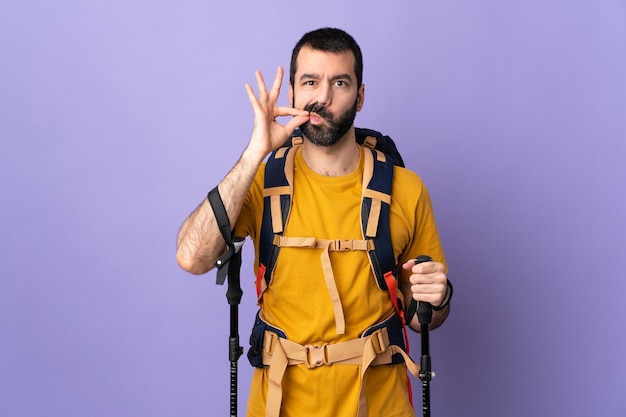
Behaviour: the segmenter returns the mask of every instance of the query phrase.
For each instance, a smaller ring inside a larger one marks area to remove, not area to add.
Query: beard
[[[354,105],[337,118],[329,111],[327,107],[317,103],[313,103],[305,106],[304,110],[318,114],[321,117],[327,122],[328,126],[324,125],[313,125],[309,122],[304,123],[300,128],[304,135],[315,145],[327,147],[334,145],[347,133],[354,123],[357,111],[357,101],[355,100]]]

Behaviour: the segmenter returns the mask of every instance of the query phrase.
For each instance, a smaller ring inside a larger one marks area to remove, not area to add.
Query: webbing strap
[[[383,328],[365,337],[335,344],[308,345],[304,346],[280,337],[269,331],[265,332],[263,351],[263,364],[269,366],[269,376],[266,409],[266,417],[279,417],[282,400],[282,380],[287,367],[293,365],[304,364],[310,369],[320,366],[336,364],[349,364],[361,366],[359,404],[357,417],[367,417],[367,404],[363,380],[367,370],[370,366],[388,364],[392,363],[392,356],[397,353],[403,356],[408,369],[414,376],[419,377],[420,367],[398,346],[390,344],[386,328]]]
[[[395,278],[391,272],[387,272],[384,276],[385,281],[387,285],[388,291],[394,308],[403,320],[403,312],[398,303],[397,290],[397,284]]]
[[[265,187],[263,193],[264,198],[269,196],[270,202],[271,214],[273,233],[281,233],[284,231],[283,216],[283,207],[281,207],[281,196],[293,196],[293,185],[294,159],[299,145],[294,145],[292,149],[284,148],[283,152],[278,152],[272,157],[276,159],[284,158],[284,177],[287,182],[287,185],[279,186]],[[289,149],[291,151],[284,155]]]
[[[382,328],[365,337],[333,344],[301,345],[288,339],[282,338],[272,331],[266,330],[264,334],[264,343],[262,355],[264,365],[271,365],[275,360],[273,356],[278,348],[283,349],[288,365],[304,364],[310,369],[325,365],[338,364],[344,364],[358,365],[362,364],[362,356],[367,343],[373,344],[376,355],[380,355],[374,364],[379,365],[392,363],[392,352],[385,350],[391,345],[386,328]]]
[[[376,353],[370,352],[365,352],[363,357],[364,359],[361,371],[361,386],[359,398],[359,405],[357,417],[367,417],[368,414],[367,409],[366,392],[363,388],[363,384],[365,372],[371,363],[370,358]],[[403,349],[396,345],[392,345],[387,348],[391,354],[401,354],[404,359],[408,371],[415,377],[419,377],[420,367],[408,355]],[[369,363],[366,366],[366,359]],[[367,345],[365,350],[368,350]],[[412,399],[409,400],[412,404]]]
[[[320,257],[325,281],[333,307],[337,334],[345,334],[345,319],[341,299],[336,284],[330,260],[329,249],[330,242],[323,251]]]
[[[382,192],[377,191],[375,190],[367,189],[363,191],[363,196],[366,197],[379,200],[388,204],[391,204],[391,196]]]
[[[409,340],[407,327],[409,326],[405,319],[404,309],[398,303],[398,298],[404,300],[402,293],[397,289],[397,281],[391,272],[389,272],[383,275],[387,285],[390,296],[395,309],[401,320],[406,350],[406,354],[410,356],[410,340]],[[407,375],[407,383],[409,399],[412,404],[412,388],[410,380]]]
[[[261,295],[267,288],[267,284],[264,278],[266,267],[264,264],[260,263],[257,274],[255,283],[256,287],[257,299],[259,305],[260,301]]]
[[[370,240],[359,240],[355,239],[351,240],[344,240],[338,239],[334,240],[328,239],[320,239],[313,237],[288,237],[279,235],[275,235],[273,240],[273,244],[282,247],[310,248],[315,249],[324,249],[328,248],[329,251],[347,251],[358,250],[367,251],[375,249],[374,241]]]
[[[368,251],[374,249],[373,241],[369,240],[337,240],[319,239],[312,237],[287,237],[279,235],[274,236],[273,244],[279,247],[307,248],[316,249],[323,249],[320,258],[326,286],[328,290],[333,307],[337,334],[345,334],[345,319],[341,299],[337,288],[330,258],[329,252],[334,251],[344,251],[357,250]]]

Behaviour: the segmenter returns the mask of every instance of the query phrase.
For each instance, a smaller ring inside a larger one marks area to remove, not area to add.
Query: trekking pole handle
[[[417,313],[420,324],[430,324],[432,317],[432,307],[430,303],[422,301],[420,301],[418,305],[418,309]],[[427,262],[431,262],[434,260],[429,256],[425,255],[421,255],[415,258],[415,265],[422,263]]]
[[[420,301],[418,305],[417,315],[421,326],[421,343],[422,353],[420,363],[420,372],[419,376],[422,383],[422,417],[430,417],[431,413],[430,402],[430,382],[434,374],[431,368],[431,359],[429,349],[429,327],[432,317],[432,306],[429,302]],[[416,264],[427,262],[433,262],[432,258],[426,255],[421,255],[414,259]]]

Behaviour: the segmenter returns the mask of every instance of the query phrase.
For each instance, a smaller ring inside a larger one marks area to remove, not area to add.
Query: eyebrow
[[[343,80],[347,80],[351,81],[353,80],[352,76],[348,73],[343,73],[332,77],[330,81]],[[311,79],[318,79],[322,78],[317,74],[311,73],[305,73],[300,76],[300,80]]]

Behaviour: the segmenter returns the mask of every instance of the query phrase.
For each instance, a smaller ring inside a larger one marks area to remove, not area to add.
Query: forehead
[[[348,74],[356,80],[355,67],[355,58],[353,53],[349,50],[338,52],[329,52],[312,49],[311,47],[305,46],[299,52],[296,62],[296,71],[295,76],[296,80],[301,74],[316,74],[322,76],[333,76],[339,74]]]

